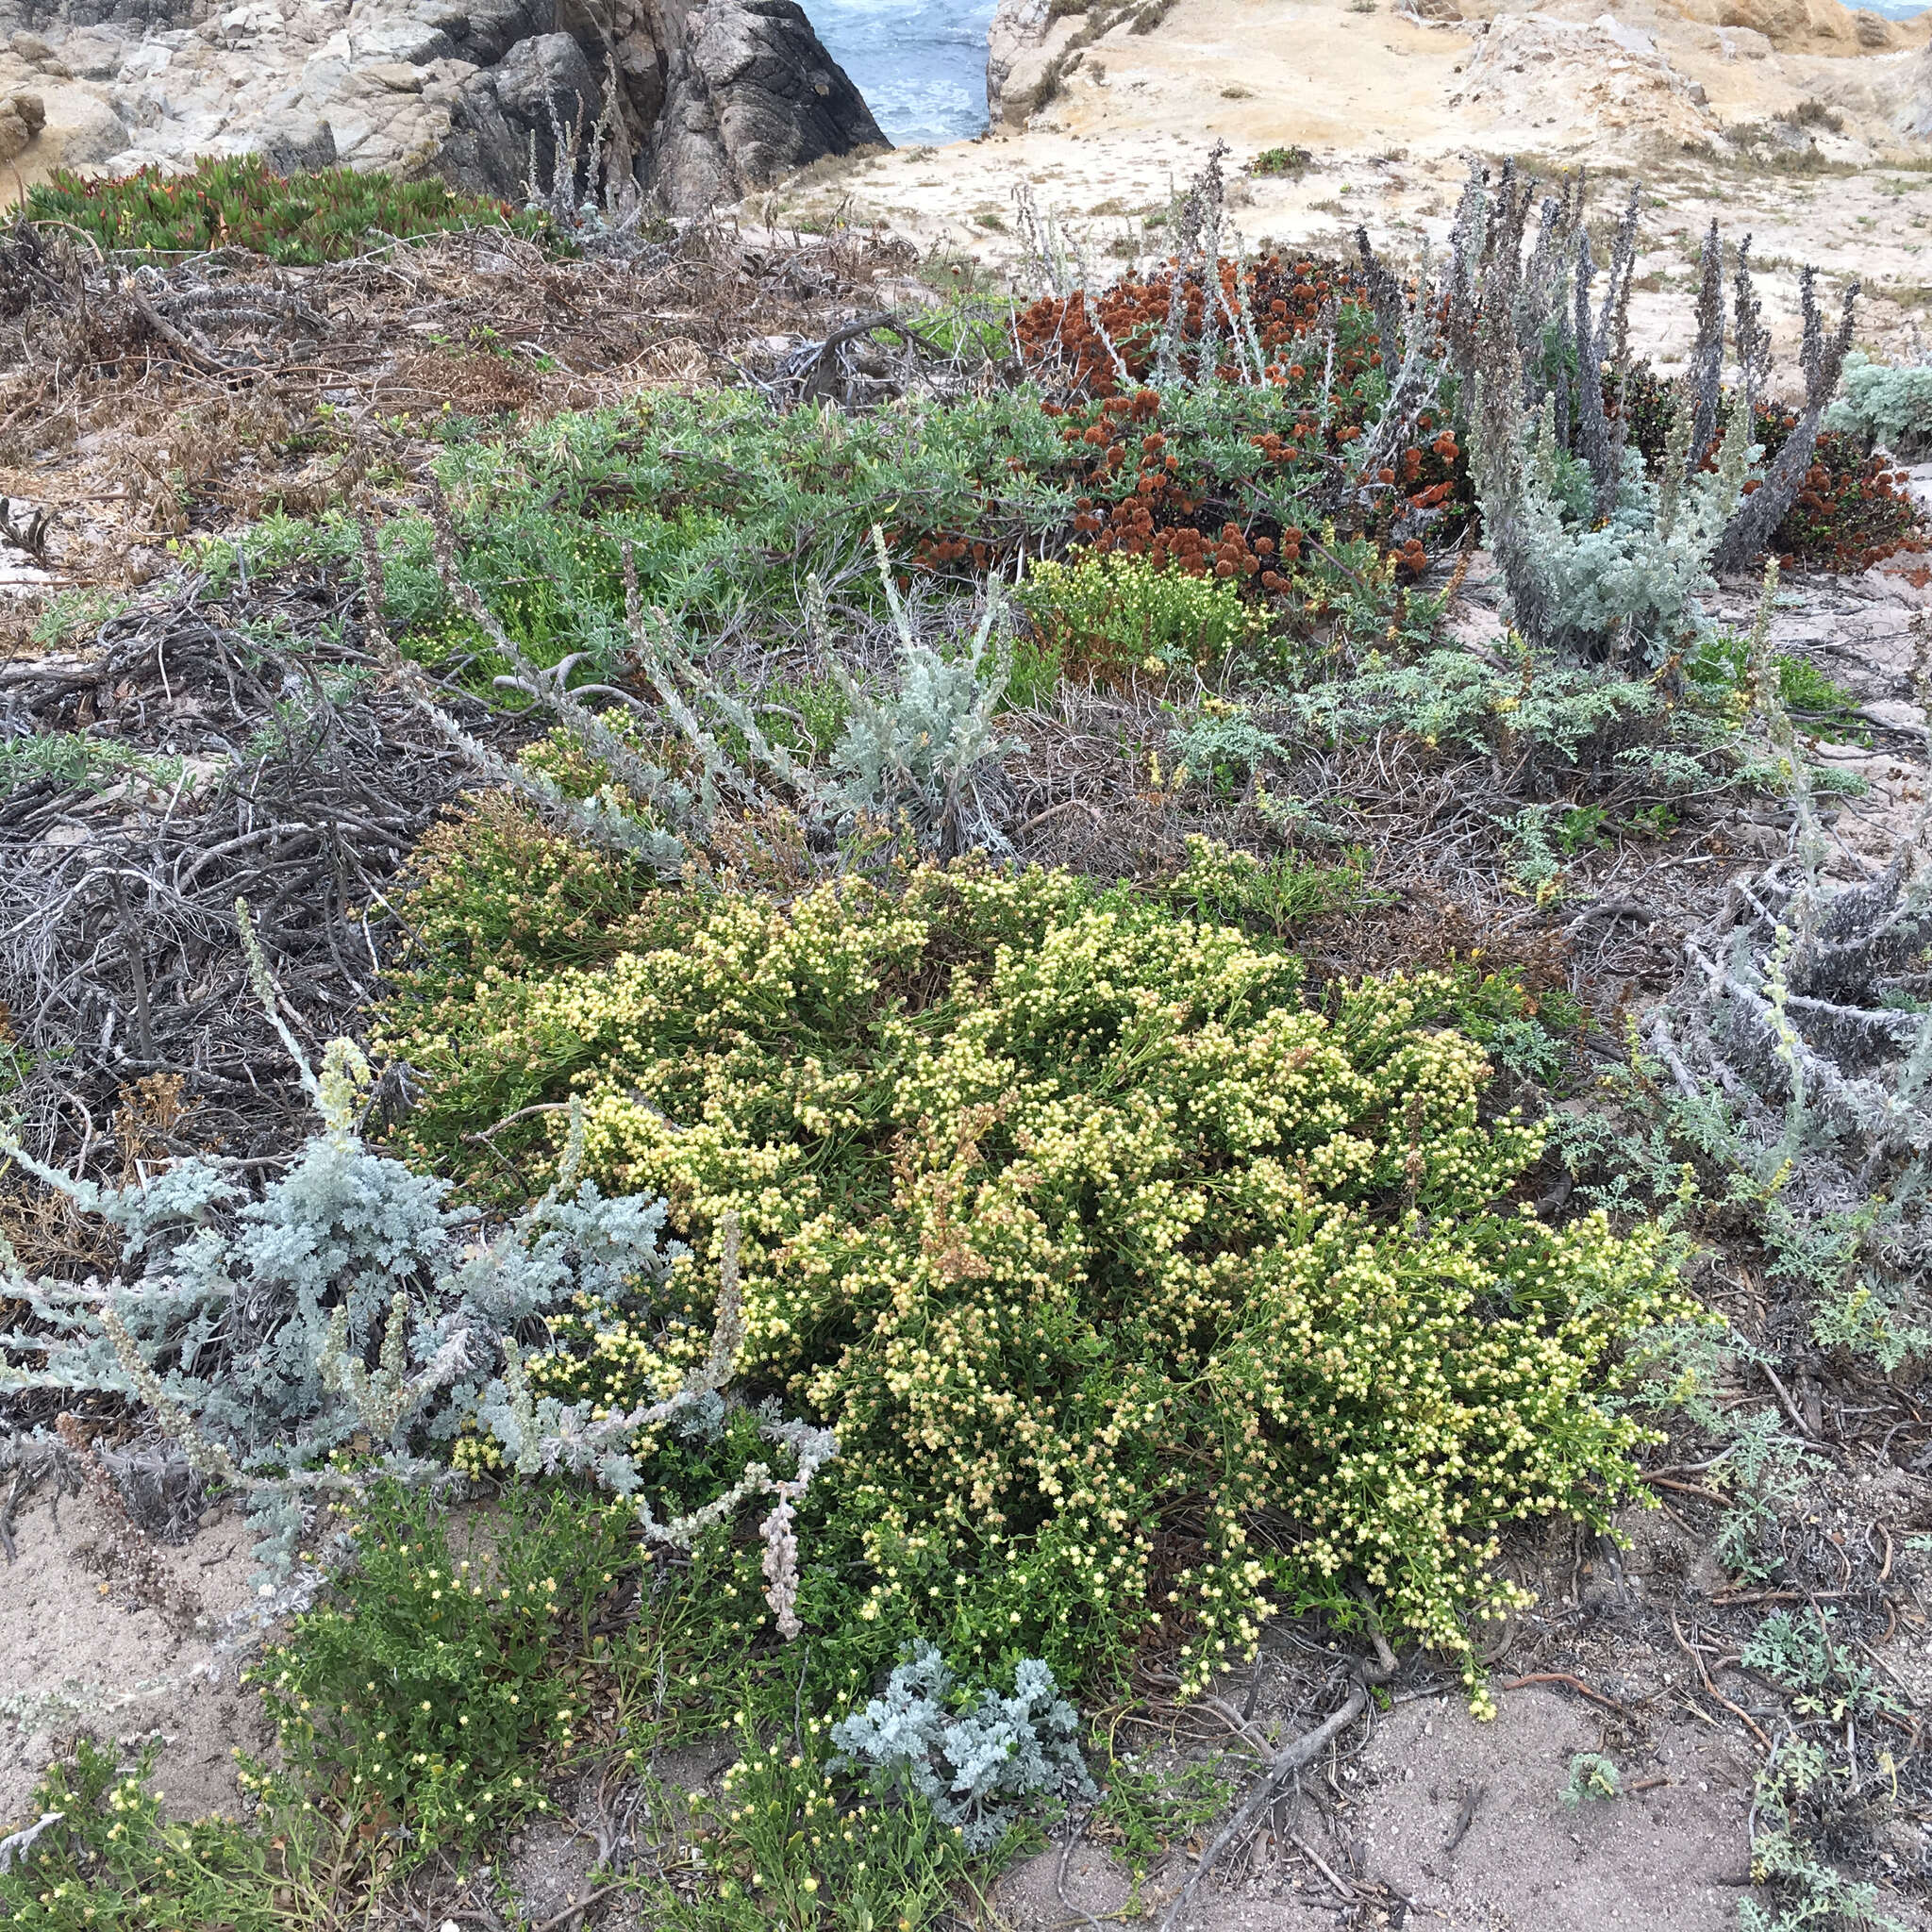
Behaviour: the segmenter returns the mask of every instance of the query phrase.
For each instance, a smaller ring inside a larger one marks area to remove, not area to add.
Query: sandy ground
[[[1546,1690],[1507,1692],[1495,1721],[1478,1724],[1457,1695],[1408,1702],[1380,1719],[1366,1752],[1335,1783],[1305,1779],[1305,1796],[1282,1812],[1283,1835],[1264,1840],[1257,1856],[1230,1886],[1209,1890],[1183,1924],[1193,1932],[1331,1932],[1342,1899],[1292,1842],[1301,1839],[1343,1884],[1379,1885],[1412,1903],[1411,1922],[1465,1932],[1596,1932],[1607,1926],[1670,1928],[1668,1932],[1730,1932],[1748,1874],[1743,1848],[1748,1774],[1728,1744],[1690,1726],[1668,1725],[1626,1770],[1625,1784],[1645,1790],[1572,1807],[1561,1801],[1574,1754],[1601,1750],[1604,1726],[1582,1706]],[[1016,1932],[1042,1932],[1079,1914],[1119,1911],[1132,1893],[1130,1874],[1104,1851],[1082,1845],[1066,1861],[1064,1906],[1057,1891],[1061,1854],[1054,1848],[1009,1874],[993,1894]],[[1142,1887],[1148,1898],[1168,1896],[1187,1868],[1175,1859]],[[1473,1794],[1468,1826],[1453,1847],[1448,1843]]]
[[[169,1614],[130,1595],[123,1581],[89,1563],[90,1550],[102,1532],[87,1499],[67,1499],[56,1511],[45,1499],[22,1514],[14,1529],[18,1558],[0,1569],[0,1821],[24,1815],[41,1773],[80,1729],[133,1749],[149,1740],[159,1744],[155,1776],[170,1815],[188,1817],[239,1808],[232,1749],[262,1754],[272,1734],[254,1696],[239,1688],[233,1653],[217,1654],[216,1638],[225,1617],[247,1600],[254,1563],[247,1526],[232,1517],[210,1520],[190,1543],[160,1551],[170,1579],[200,1604],[200,1618]]]

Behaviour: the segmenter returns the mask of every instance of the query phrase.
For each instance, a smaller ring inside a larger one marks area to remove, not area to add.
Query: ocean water
[[[987,36],[995,0],[802,0],[823,42],[858,88],[885,134],[897,146],[941,143],[974,136],[986,126],[985,84]]]

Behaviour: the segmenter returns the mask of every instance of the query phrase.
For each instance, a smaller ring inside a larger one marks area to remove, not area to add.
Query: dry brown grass
[[[843,229],[825,236],[753,232],[705,223],[633,260],[549,260],[534,245],[497,234],[441,236],[351,261],[285,270],[233,249],[143,275],[142,290],[64,240],[0,242],[0,492],[52,510],[51,558],[65,583],[141,583],[166,564],[168,541],[238,528],[274,508],[309,514],[353,496],[375,467],[408,477],[434,450],[429,432],[446,411],[505,424],[613,403],[641,391],[726,378],[750,343],[772,334],[824,335],[886,275],[906,273],[917,258],[908,245]],[[0,638],[30,628],[15,618]]]

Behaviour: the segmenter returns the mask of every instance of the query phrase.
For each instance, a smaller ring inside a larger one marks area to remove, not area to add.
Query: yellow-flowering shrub
[[[1119,552],[1104,553],[1089,548],[1066,563],[1048,561],[1036,564],[1015,592],[1041,647],[1055,654],[1064,669],[1089,678],[1120,679],[1137,673],[1158,677],[1174,669],[1209,663],[1266,627],[1264,615],[1242,601],[1238,581],[1189,574],[1170,563]]]
[[[950,1656],[1043,1655],[1067,1684],[1091,1683],[1165,1617],[1184,1641],[1189,1688],[1251,1649],[1270,1614],[1369,1584],[1389,1627],[1466,1654],[1466,1622],[1517,1595],[1490,1571],[1504,1524],[1557,1509],[1600,1524],[1626,1491],[1639,1425],[1609,1404],[1622,1340],[1687,1311],[1657,1230],[1618,1238],[1599,1215],[1556,1229],[1508,1196],[1541,1147],[1540,1128],[1478,1112],[1489,1063],[1455,1024],[1455,986],[1437,976],[1366,982],[1313,1003],[1285,952],[1055,872],[917,869],[893,891],[847,879],[792,900],[667,895],[664,941],[594,968],[487,980],[460,1017],[391,1008],[391,1041],[431,1083],[413,1131],[444,1158],[475,1158],[461,1133],[541,1096],[582,1095],[590,1171],[607,1187],[663,1194],[690,1254],[652,1320],[587,1307],[545,1364],[549,1386],[611,1406],[654,1401],[701,1347],[723,1215],[740,1215],[745,1335],[738,1385],[835,1428],[841,1455],[812,1492],[805,1610],[934,1637]]]

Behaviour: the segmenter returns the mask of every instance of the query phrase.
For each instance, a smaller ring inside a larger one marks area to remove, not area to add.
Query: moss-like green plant
[[[884,1650],[923,1634],[980,1669],[1012,1654],[1042,1656],[1069,1687],[1107,1679],[1133,1638],[1168,1619],[1191,1689],[1247,1651],[1280,1605],[1337,1602],[1351,1576],[1380,1591],[1387,1624],[1467,1655],[1466,1620],[1520,1594],[1489,1570],[1504,1524],[1554,1509],[1599,1523],[1631,1483],[1639,1424],[1603,1403],[1624,1338],[1679,1313],[1665,1237],[1649,1228],[1619,1240],[1600,1218],[1555,1230],[1506,1198],[1541,1146],[1540,1128],[1477,1114],[1488,1060],[1455,1025],[1457,987],[1442,977],[1363,983],[1320,1009],[1302,1001],[1299,962],[1280,950],[1056,873],[921,867],[896,894],[847,879],[791,901],[668,895],[659,942],[594,970],[492,976],[464,1007],[391,1005],[386,1043],[425,1074],[429,1093],[407,1130],[422,1154],[475,1167],[474,1129],[569,1091],[582,1097],[589,1171],[663,1196],[693,1254],[673,1268],[654,1324],[593,1320],[542,1367],[556,1391],[614,1410],[675,1386],[700,1340],[725,1216],[741,1220],[743,1334],[738,1382],[837,1432],[841,1452],[801,1509],[807,1626],[837,1604],[841,1638],[872,1624]],[[1157,1533],[1180,1511],[1193,1554],[1164,1578],[1152,1563]],[[496,1147],[533,1149],[540,1114],[498,1133]]]

